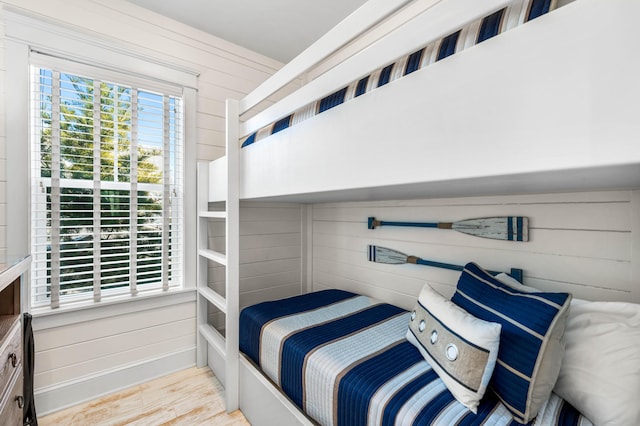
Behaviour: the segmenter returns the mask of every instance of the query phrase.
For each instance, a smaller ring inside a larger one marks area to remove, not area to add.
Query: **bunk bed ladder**
[[[226,397],[226,411],[231,412],[238,409],[239,401],[239,348],[239,327],[238,323],[239,311],[239,169],[238,125],[239,121],[238,102],[234,100],[226,100],[226,158],[218,161],[226,161],[226,177],[212,184],[226,185],[226,193],[224,210],[210,212],[208,203],[210,179],[209,173],[210,163],[198,163],[198,223],[197,306],[197,367],[207,366],[210,359],[208,350],[211,346],[216,353],[210,358],[223,361],[209,366],[224,384]],[[209,223],[211,219],[225,220],[225,249],[223,253],[209,249]],[[209,260],[225,267],[225,291],[223,295],[209,287]],[[223,333],[211,324],[209,306],[211,305],[224,314],[225,320]]]

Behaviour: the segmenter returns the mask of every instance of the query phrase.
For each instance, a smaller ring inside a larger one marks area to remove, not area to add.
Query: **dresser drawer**
[[[23,392],[23,378],[22,369],[18,366],[19,370],[10,379],[9,387],[0,401],[0,419],[2,426],[18,426],[23,424],[23,407],[24,403]]]
[[[16,321],[15,325],[8,334],[7,337],[0,348],[0,396],[1,396],[12,375],[22,364],[22,336],[20,324],[20,321]]]

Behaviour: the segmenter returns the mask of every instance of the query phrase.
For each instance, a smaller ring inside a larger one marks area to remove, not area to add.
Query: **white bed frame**
[[[237,140],[381,67],[507,5],[509,0],[371,0],[242,100],[227,100],[226,156],[198,167],[198,366],[208,365],[225,384],[227,411],[240,408],[253,424],[313,424],[238,352],[239,278],[239,200],[265,200],[309,202],[515,194],[640,187],[640,121],[638,112],[640,63],[636,45],[640,32],[635,21],[640,12],[640,3],[626,0],[578,0],[549,14],[425,68],[241,150]],[[408,5],[425,11],[249,120],[241,122],[241,116],[390,16]],[[207,250],[207,219],[226,219],[226,254]],[[224,297],[207,287],[207,262],[211,260],[226,266],[226,292]],[[208,303],[225,314],[225,337],[208,323]],[[225,201],[225,212],[209,211],[208,203]]]

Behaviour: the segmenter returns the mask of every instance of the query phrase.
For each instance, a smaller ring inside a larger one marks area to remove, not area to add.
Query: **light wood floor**
[[[59,425],[69,426],[76,425],[106,426],[127,425],[149,426],[154,425],[204,425],[237,426],[250,424],[239,410],[227,415],[224,408],[224,389],[208,368],[198,369],[194,367],[128,389],[39,418],[38,422],[40,426]]]

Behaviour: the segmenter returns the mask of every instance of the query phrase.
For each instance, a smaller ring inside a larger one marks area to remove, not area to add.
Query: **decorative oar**
[[[509,216],[507,217],[495,217],[471,219],[454,222],[414,222],[384,221],[378,220],[373,217],[368,217],[368,229],[374,229],[381,226],[423,227],[428,228],[451,229],[463,233],[479,237],[512,241],[528,241],[528,218],[519,216]]]
[[[388,264],[404,264],[409,263],[460,271],[464,270],[464,266],[432,261],[419,258],[419,257],[407,255],[401,252],[388,248],[369,245],[368,248],[368,260],[372,262]],[[521,283],[524,275],[522,269],[511,268],[510,275]],[[500,273],[496,271],[489,271],[491,274],[496,275]]]

